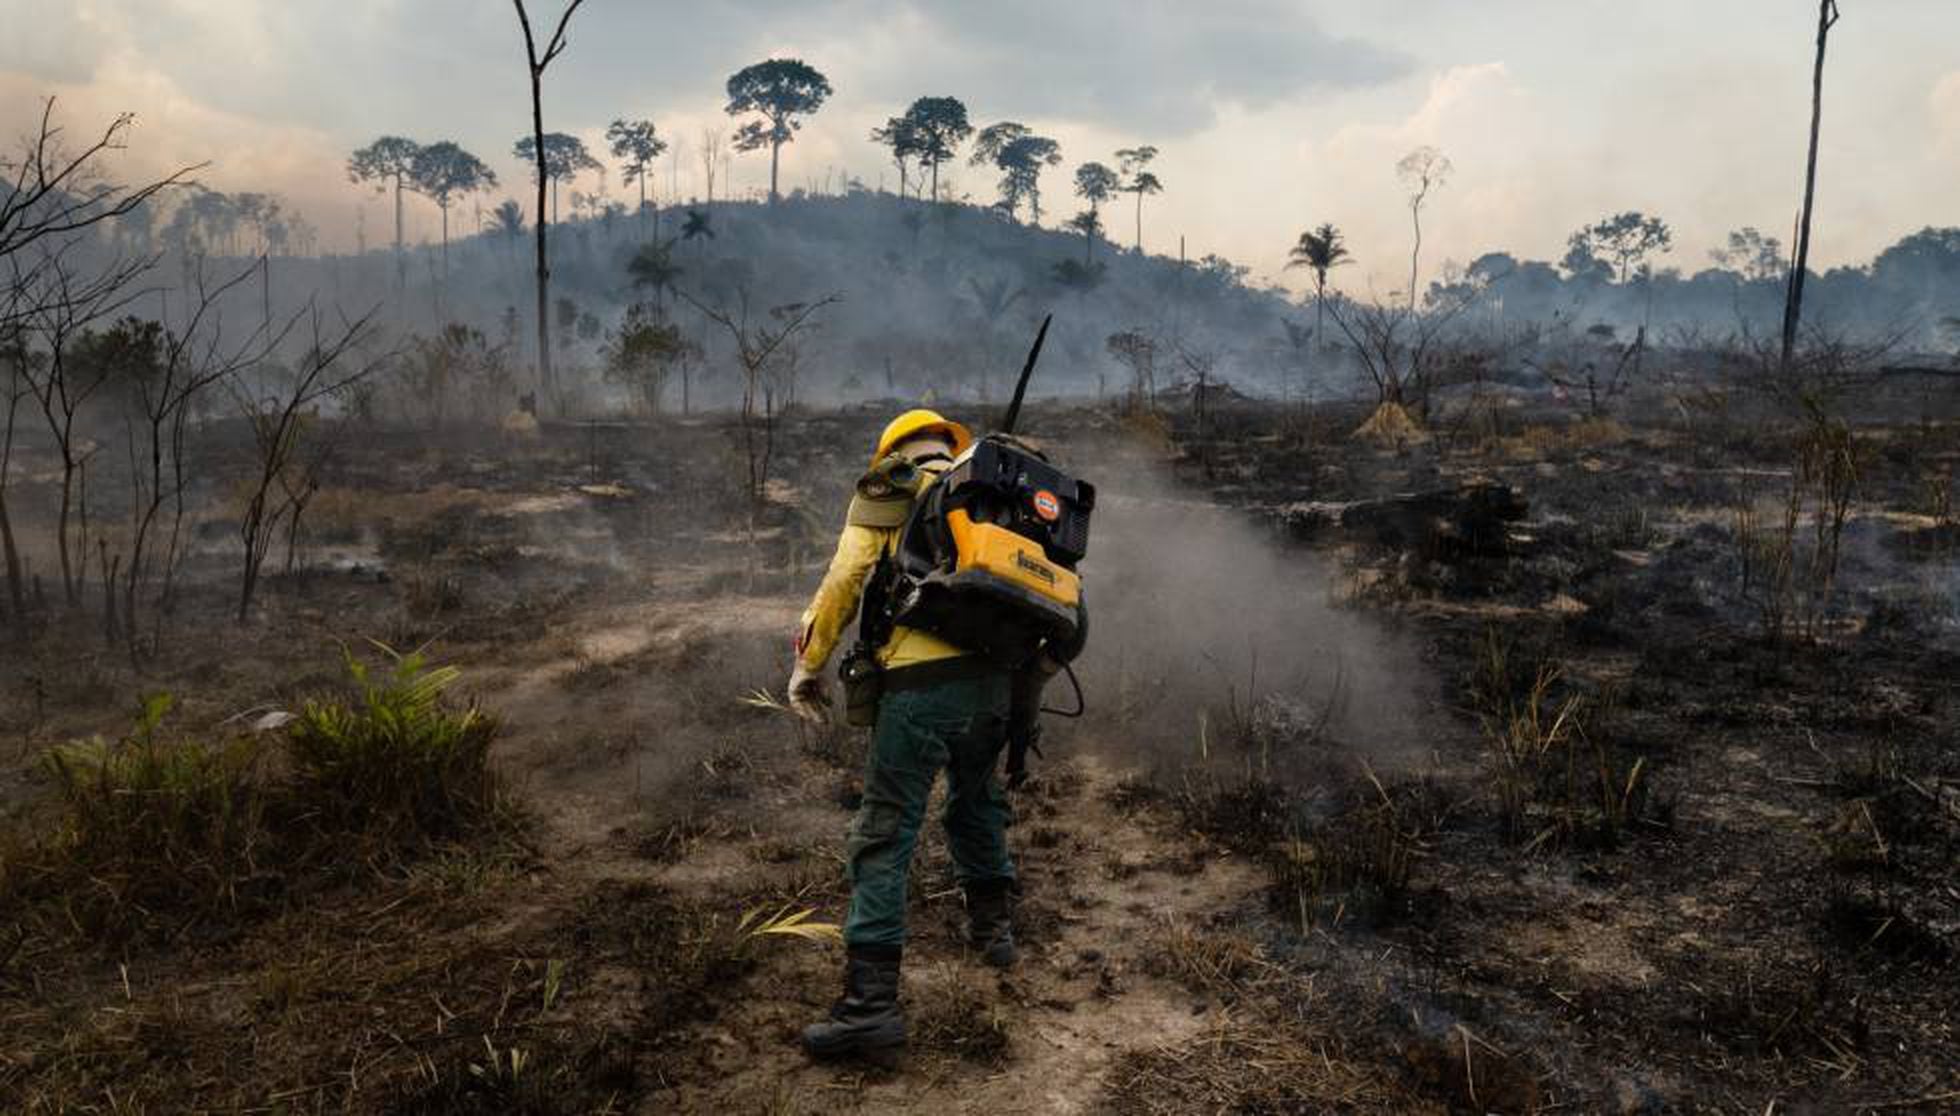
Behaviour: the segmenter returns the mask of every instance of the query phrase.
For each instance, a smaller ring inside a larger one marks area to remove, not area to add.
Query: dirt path
[[[704,1051],[704,1079],[683,1084],[676,1096],[652,1097],[641,1111],[724,1110],[796,1111],[809,1097],[826,1097],[825,1107],[887,1112],[1081,1112],[1093,1109],[1121,1055],[1183,1044],[1206,1030],[1209,1003],[1167,978],[1158,955],[1173,925],[1202,923],[1249,900],[1259,884],[1249,867],[1229,857],[1193,861],[1138,819],[1115,810],[1105,800],[1118,778],[1103,762],[1087,758],[1049,766],[1049,785],[1022,796],[1012,838],[1026,893],[1021,910],[1023,960],[1006,975],[985,968],[958,941],[962,912],[941,839],[930,834],[920,850],[925,895],[914,899],[905,989],[915,1048],[900,1070],[887,1074],[812,1064],[794,1047],[795,1032],[825,1008],[836,984],[836,952],[782,947],[747,994],[686,1038]],[[840,808],[826,819],[794,812],[756,835],[762,843],[800,840],[832,853],[847,816]],[[670,882],[705,884],[685,859],[668,870]],[[842,913],[833,896],[822,912],[832,918]],[[715,872],[713,887],[741,886]]]
[[[1110,803],[1125,770],[1076,746],[1039,765],[1037,782],[1016,794],[1011,841],[1023,881],[1020,966],[1005,975],[983,966],[961,943],[964,914],[933,806],[916,860],[905,990],[914,1043],[897,1071],[812,1064],[796,1044],[800,1027],[822,1015],[837,991],[842,951],[790,939],[767,940],[754,953],[752,971],[648,1050],[638,1051],[642,1112],[1080,1112],[1096,1110],[1125,1055],[1179,1047],[1204,1035],[1222,1017],[1217,1005],[1172,977],[1163,954],[1177,927],[1207,925],[1259,901],[1259,873],[1225,851],[1206,852],[1154,820]],[[848,898],[841,865],[857,761],[800,737],[788,718],[743,706],[742,695],[765,682],[775,635],[794,621],[789,601],[755,598],[730,602],[635,602],[582,614],[551,637],[479,665],[471,679],[507,720],[503,758],[541,824],[538,839],[547,879],[529,911],[505,911],[513,935],[632,888],[654,888],[718,925],[756,908],[811,907],[823,921],[841,921]],[[566,994],[573,1009],[603,1017],[644,1015],[662,994],[629,965],[602,961]]]

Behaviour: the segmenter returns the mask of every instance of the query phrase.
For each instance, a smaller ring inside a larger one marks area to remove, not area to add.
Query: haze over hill
[[[702,181],[702,130],[730,128],[722,86],[729,73],[764,56],[801,57],[830,76],[836,92],[782,153],[786,184],[837,188],[846,177],[895,190],[898,173],[866,134],[921,94],[961,97],[978,125],[1016,119],[1059,141],[1065,162],[1044,175],[1051,194],[1066,194],[1073,166],[1143,142],[1158,145],[1165,193],[1151,199],[1144,244],[1159,254],[1222,255],[1302,291],[1306,277],[1284,271],[1285,253],[1300,229],[1329,220],[1347,230],[1358,262],[1336,276],[1342,290],[1398,287],[1409,244],[1393,162],[1418,144],[1440,146],[1457,165],[1456,181],[1434,198],[1426,256],[1465,264],[1491,250],[1556,260],[1570,231],[1605,214],[1634,208],[1671,221],[1680,243],[1656,264],[1693,274],[1732,229],[1750,225],[1786,239],[1801,180],[1810,28],[1785,0],[1657,0],[1632,7],[1516,0],[1339,5],[1327,1],[1153,6],[1147,15],[1106,0],[1066,5],[685,3],[587,4],[548,86],[547,123],[602,153],[609,120],[649,116],[672,143],[651,183],[660,200],[751,195],[767,185],[768,154],[733,156],[713,191]],[[529,122],[521,43],[508,6],[466,0],[341,4],[98,0],[50,5],[0,1],[0,134],[25,131],[40,97],[57,93],[77,121],[137,110],[142,128],[123,165],[125,177],[208,158],[214,189],[281,193],[319,228],[322,247],[347,251],[391,238],[390,202],[345,183],[346,153],[382,134],[454,140],[483,157],[520,199],[527,174],[510,147]],[[1834,88],[1820,171],[1817,268],[1859,264],[1921,226],[1958,224],[1950,183],[1960,179],[1960,11],[1944,0],[1887,0],[1863,27],[1848,23],[1833,45]],[[951,196],[992,201],[993,173],[949,165]],[[436,208],[412,197],[406,210],[412,242],[439,237]],[[605,193],[625,196],[616,166]]]

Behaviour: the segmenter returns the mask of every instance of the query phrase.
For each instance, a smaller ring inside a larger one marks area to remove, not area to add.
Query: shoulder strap
[[[911,514],[915,498],[923,479],[921,472],[914,464],[895,454],[876,463],[856,484],[846,517],[847,524],[891,530],[903,526]]]

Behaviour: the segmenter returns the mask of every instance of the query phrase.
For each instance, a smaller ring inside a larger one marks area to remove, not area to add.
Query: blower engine
[[[1065,474],[1009,434],[1027,381],[1025,371],[1002,431],[979,439],[924,493],[902,533],[895,556],[889,611],[893,622],[928,631],[1009,665],[1024,664],[1044,643],[1065,644],[1074,639],[1081,623],[1081,583],[1075,569],[1086,552],[1095,488]],[[1041,346],[1039,338],[1028,362],[1030,371]]]

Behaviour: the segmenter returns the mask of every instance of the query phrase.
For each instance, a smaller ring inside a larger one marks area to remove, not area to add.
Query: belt
[[[1010,672],[984,656],[973,654],[964,654],[901,667],[885,669],[882,678],[882,689],[887,693],[918,689],[950,683],[1006,676]]]

